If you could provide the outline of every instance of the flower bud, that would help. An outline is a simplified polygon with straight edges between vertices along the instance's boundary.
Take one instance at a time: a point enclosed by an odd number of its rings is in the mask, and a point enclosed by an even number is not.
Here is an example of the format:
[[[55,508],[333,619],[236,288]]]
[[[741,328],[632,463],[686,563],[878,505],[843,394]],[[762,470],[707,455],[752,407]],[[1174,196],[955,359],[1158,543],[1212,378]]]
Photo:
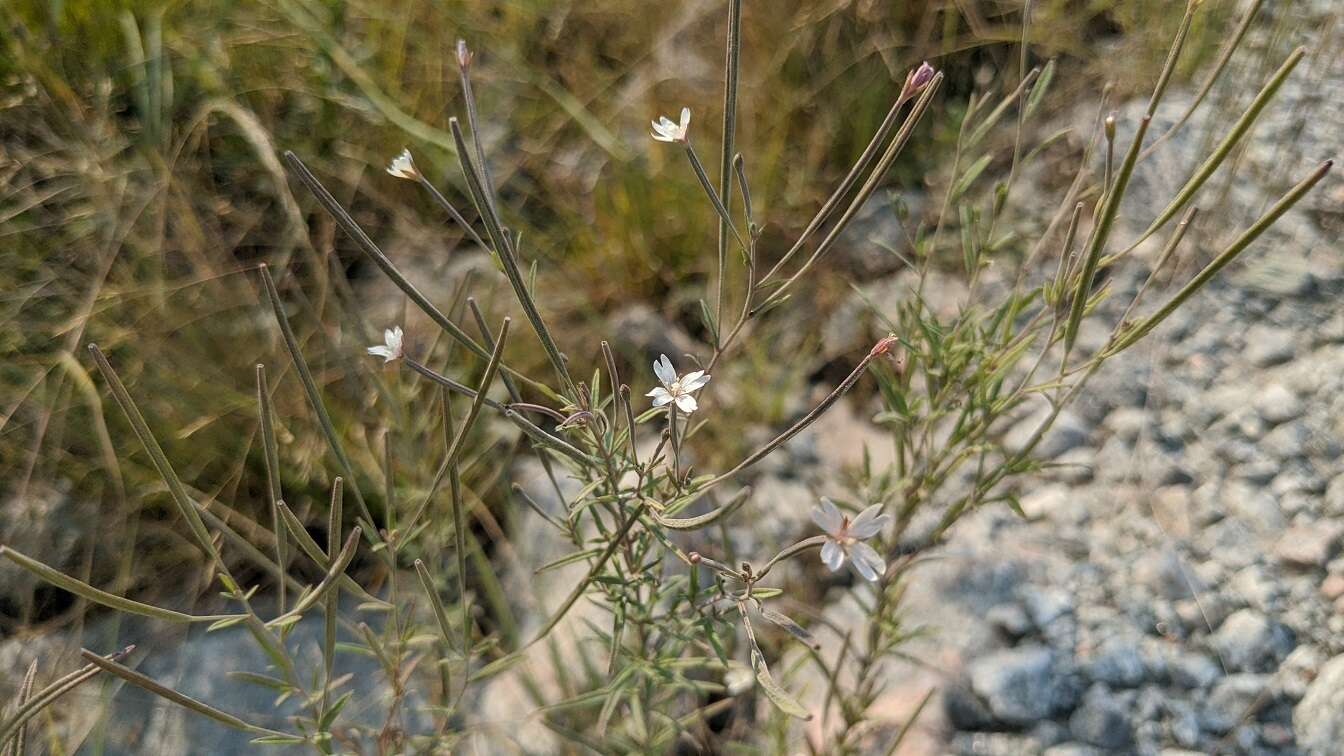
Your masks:
[[[474,56],[468,48],[464,39],[458,39],[456,45],[456,56],[458,64],[461,68],[465,68],[469,67]]]
[[[877,342],[870,352],[870,357],[875,357],[881,355],[886,354],[893,345],[897,344],[899,340],[897,336],[892,333]]]
[[[910,80],[910,88],[913,93],[922,90],[932,79],[935,73],[935,69],[925,60],[912,74]]]

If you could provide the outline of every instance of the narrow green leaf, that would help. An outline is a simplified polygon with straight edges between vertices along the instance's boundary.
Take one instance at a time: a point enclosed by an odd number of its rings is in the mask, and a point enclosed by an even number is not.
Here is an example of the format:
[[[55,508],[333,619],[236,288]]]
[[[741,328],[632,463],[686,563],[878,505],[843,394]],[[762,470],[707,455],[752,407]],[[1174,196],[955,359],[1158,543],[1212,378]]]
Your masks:
[[[814,649],[820,648],[820,644],[812,634],[788,616],[762,606],[758,608],[762,616],[766,619]]]
[[[5,546],[0,546],[0,555],[48,583],[100,605],[131,614],[178,623],[232,621],[244,620],[247,615],[191,615],[138,602],[103,591],[64,574],[53,568]]]
[[[332,563],[330,569],[316,588],[304,596],[286,613],[266,623],[270,628],[297,618],[320,599],[335,585],[352,559],[355,553],[361,528],[355,527],[351,532],[337,558]]]
[[[775,682],[763,660],[759,660],[756,671],[756,679],[772,704],[782,712],[789,716],[808,721],[813,717],[802,705],[780,686]]]
[[[237,717],[163,685],[141,673],[114,661],[97,655],[84,648],[80,653],[86,661],[102,670],[125,680],[158,696],[234,729],[271,736],[294,737],[290,734],[279,732],[251,724]]]
[[[657,511],[651,510],[653,518],[663,527],[674,530],[696,530],[712,524],[733,513],[750,497],[751,487],[743,487],[731,500],[721,507],[704,514],[687,518],[669,518],[661,516]]]
[[[534,570],[534,574],[539,575],[545,572],[552,570],[590,558],[597,556],[602,553],[603,549],[599,546],[594,548],[570,553],[539,567]]]

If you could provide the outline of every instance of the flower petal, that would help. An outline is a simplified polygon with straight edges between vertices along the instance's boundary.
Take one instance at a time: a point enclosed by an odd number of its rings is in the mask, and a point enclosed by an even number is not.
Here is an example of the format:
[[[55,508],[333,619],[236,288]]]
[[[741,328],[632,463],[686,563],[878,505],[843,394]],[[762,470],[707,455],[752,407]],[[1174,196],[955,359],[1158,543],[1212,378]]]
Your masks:
[[[880,532],[892,519],[891,515],[881,513],[882,504],[875,504],[862,511],[852,522],[848,530],[849,535],[858,539],[870,538]]]
[[[683,107],[681,111],[679,127],[680,136],[684,137],[689,125],[691,113],[689,107]]]
[[[843,516],[836,506],[830,499],[822,497],[819,504],[810,511],[814,523],[825,532],[829,534],[836,534],[843,525]]]
[[[706,383],[710,382],[710,377],[707,375],[702,375],[702,377],[697,378],[693,381],[688,382],[686,378],[681,379],[681,390],[686,391],[698,391],[703,388]]]
[[[850,554],[853,565],[863,578],[876,582],[885,572],[886,566],[885,562],[875,549],[864,543],[854,543],[850,548]]]
[[[379,345],[367,348],[367,353],[374,356],[384,357],[389,362],[392,358],[392,352],[386,346]]]
[[[664,353],[653,365],[653,370],[658,378],[665,386],[669,386],[677,381],[677,375],[674,367],[668,358]]]
[[[820,556],[823,562],[830,570],[835,571],[841,568],[845,559],[845,552],[836,541],[827,539],[822,547]]]
[[[654,397],[652,404],[655,407],[662,407],[673,401],[673,396],[661,387],[657,387],[647,395]]]
[[[678,408],[683,412],[687,414],[693,413],[698,407],[696,399],[692,396],[683,393],[677,396],[675,400]]]

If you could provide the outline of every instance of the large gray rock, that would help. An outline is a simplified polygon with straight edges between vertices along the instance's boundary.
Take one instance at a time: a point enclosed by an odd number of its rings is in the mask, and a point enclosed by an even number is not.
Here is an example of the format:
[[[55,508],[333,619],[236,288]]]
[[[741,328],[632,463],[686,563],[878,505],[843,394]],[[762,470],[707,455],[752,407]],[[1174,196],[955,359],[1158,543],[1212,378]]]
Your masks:
[[[641,363],[650,362],[665,354],[679,365],[683,360],[682,355],[696,350],[695,342],[682,328],[664,317],[647,304],[635,303],[626,306],[611,316],[610,326],[614,335],[612,346],[638,350]]]
[[[1276,543],[1274,549],[1279,559],[1291,566],[1303,568],[1324,568],[1327,563],[1338,554],[1344,535],[1344,526],[1337,523],[1317,523],[1291,526]]]
[[[1273,672],[1278,665],[1295,647],[1294,633],[1290,628],[1256,610],[1244,609],[1234,613],[1224,621],[1212,638],[1212,644],[1229,670],[1242,672]]]
[[[968,670],[972,691],[983,701],[995,720],[1004,724],[1020,726],[1068,712],[1077,704],[1081,692],[1079,683],[1071,663],[1047,647],[1027,646],[993,653],[975,660]]]
[[[1293,725],[1299,745],[1313,754],[1323,754],[1337,753],[1341,743],[1344,743],[1344,654],[1332,659],[1323,666],[1314,682],[1309,686],[1305,695],[1293,710]]]

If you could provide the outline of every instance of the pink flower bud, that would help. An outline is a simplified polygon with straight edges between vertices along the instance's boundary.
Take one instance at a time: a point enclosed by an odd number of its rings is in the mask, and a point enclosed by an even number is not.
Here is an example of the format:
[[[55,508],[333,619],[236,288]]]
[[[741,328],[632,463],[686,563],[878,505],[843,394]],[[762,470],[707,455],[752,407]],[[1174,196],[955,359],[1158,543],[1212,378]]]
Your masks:
[[[892,334],[883,338],[874,346],[870,352],[870,357],[876,357],[887,353],[893,345],[899,342],[898,337]]]
[[[911,74],[909,89],[913,92],[921,91],[932,79],[936,71],[926,60]]]

